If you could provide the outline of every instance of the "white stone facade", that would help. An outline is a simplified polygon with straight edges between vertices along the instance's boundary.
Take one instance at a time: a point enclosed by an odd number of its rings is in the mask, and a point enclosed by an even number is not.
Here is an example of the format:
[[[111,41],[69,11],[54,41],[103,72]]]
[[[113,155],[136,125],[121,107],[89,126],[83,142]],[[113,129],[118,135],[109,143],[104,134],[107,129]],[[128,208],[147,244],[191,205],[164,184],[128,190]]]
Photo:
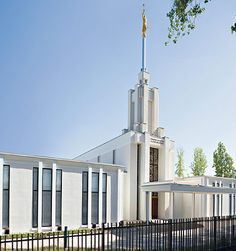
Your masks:
[[[118,202],[119,200],[118,181],[123,172],[123,167],[115,165],[88,163],[80,161],[42,157],[27,156],[12,154],[0,153],[0,179],[3,181],[3,166],[10,166],[9,203],[9,229],[10,233],[28,232],[37,231],[54,231],[58,229],[55,222],[56,180],[55,174],[58,169],[62,171],[62,199],[61,208],[62,212],[61,217],[61,228],[67,225],[69,229],[77,229],[83,226],[82,221],[82,172],[88,172],[90,182],[91,184],[91,175],[94,172],[98,173],[101,178],[103,173],[107,174],[107,191],[106,196],[107,202],[106,204],[107,222],[117,222],[119,210]],[[44,168],[52,170],[52,198],[51,216],[52,222],[50,227],[42,227],[42,172]],[[32,225],[32,211],[33,183],[33,169],[35,167],[39,169],[38,181],[38,225],[35,229]],[[104,209],[102,206],[102,187],[100,184],[99,189],[99,220],[98,224],[102,225],[102,213]],[[89,199],[88,206],[88,225],[91,226],[91,186],[90,184],[88,191],[88,197]],[[0,214],[0,232],[3,233],[5,232],[2,222],[3,217],[1,209]],[[0,205],[3,209],[3,196],[0,192]],[[0,189],[3,189],[3,182],[0,181]]]

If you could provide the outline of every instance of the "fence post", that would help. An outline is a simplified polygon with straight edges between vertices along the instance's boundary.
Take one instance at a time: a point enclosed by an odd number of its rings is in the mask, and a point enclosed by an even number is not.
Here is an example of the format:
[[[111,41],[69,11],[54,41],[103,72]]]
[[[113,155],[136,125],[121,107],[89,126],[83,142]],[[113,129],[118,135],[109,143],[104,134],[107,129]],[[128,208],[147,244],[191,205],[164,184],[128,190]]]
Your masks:
[[[105,223],[102,223],[102,246],[101,250],[104,251],[105,251],[105,230],[104,232],[105,228]]]
[[[169,219],[168,224],[168,229],[169,227],[168,231],[169,229],[168,233],[169,232],[168,236],[169,238],[168,237],[169,243],[169,249],[167,249],[171,251],[172,249],[172,219]]]
[[[235,231],[234,222],[234,216],[231,216],[230,220],[231,220],[232,233],[231,234],[231,245],[233,248],[235,243],[234,238]]]
[[[68,228],[69,227],[65,226],[64,231],[64,249],[67,249],[68,245],[67,241],[68,239]]]
[[[214,219],[213,223],[214,221],[214,247],[216,250],[216,237],[217,233],[216,224],[217,223],[216,218],[218,217],[214,216],[213,219]]]

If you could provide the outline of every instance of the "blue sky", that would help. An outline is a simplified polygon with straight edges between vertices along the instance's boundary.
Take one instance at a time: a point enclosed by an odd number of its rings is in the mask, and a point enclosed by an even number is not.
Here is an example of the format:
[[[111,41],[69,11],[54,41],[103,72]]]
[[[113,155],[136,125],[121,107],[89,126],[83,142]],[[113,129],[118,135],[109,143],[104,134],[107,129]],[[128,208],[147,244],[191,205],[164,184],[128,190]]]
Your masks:
[[[76,1],[48,0],[27,1],[1,1],[0,6],[0,118],[0,151],[42,155],[48,155],[72,158],[93,147],[120,134],[122,129],[127,127],[127,90],[135,86],[141,65],[141,12],[142,0],[116,1],[104,0],[98,1],[86,0]],[[151,77],[151,86],[157,86],[160,90],[160,126],[165,127],[167,135],[176,141],[176,146],[184,149],[187,168],[190,164],[194,147],[201,146],[206,153],[209,165],[208,174],[212,174],[212,154],[219,141],[223,141],[236,163],[236,98],[236,35],[230,34],[230,25],[236,21],[236,0],[215,0],[208,4],[207,11],[197,21],[197,29],[189,36],[181,40],[178,44],[165,47],[168,23],[166,15],[171,5],[171,1],[164,0],[146,1],[148,22],[147,64]]]

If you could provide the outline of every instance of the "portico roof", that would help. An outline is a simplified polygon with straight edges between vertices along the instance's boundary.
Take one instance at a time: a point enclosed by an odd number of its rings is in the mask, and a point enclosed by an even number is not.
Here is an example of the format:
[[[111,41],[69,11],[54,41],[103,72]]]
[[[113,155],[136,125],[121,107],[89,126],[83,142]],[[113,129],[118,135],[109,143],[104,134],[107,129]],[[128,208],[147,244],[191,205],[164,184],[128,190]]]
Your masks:
[[[236,189],[224,187],[217,187],[198,185],[192,185],[180,183],[170,182],[147,182],[149,183],[144,183],[141,187],[143,191],[148,192],[169,192],[188,193],[197,193],[201,194],[205,193],[209,194],[229,194],[236,193]]]

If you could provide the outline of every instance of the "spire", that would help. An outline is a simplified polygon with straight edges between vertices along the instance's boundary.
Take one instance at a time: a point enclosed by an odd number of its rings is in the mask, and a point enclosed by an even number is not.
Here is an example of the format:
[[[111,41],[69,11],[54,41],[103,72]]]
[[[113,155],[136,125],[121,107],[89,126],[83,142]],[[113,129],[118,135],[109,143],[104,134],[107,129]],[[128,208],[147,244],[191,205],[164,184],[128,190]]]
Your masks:
[[[145,12],[145,7],[143,3],[142,18],[142,61],[141,70],[139,74],[139,84],[148,84],[150,77],[148,71],[147,73],[146,62],[146,46],[147,28],[147,20]]]
[[[145,6],[143,3],[142,19],[142,65],[141,72],[146,71],[146,37],[147,33],[146,35],[147,29],[147,19],[145,13]]]

